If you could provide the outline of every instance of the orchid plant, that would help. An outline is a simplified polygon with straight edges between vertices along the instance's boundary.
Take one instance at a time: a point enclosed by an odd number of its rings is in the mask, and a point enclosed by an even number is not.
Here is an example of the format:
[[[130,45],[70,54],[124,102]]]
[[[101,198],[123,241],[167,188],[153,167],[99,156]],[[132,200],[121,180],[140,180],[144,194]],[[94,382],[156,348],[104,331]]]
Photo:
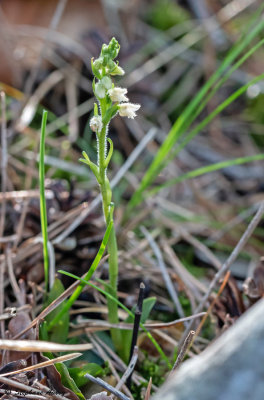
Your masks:
[[[108,129],[111,121],[117,114],[122,117],[135,118],[136,114],[140,107],[139,104],[130,103],[127,94],[127,89],[115,86],[112,77],[117,75],[122,76],[125,72],[119,65],[118,61],[114,61],[118,55],[120,48],[118,41],[113,37],[108,45],[103,44],[99,58],[91,60],[92,71],[94,75],[93,86],[93,91],[97,101],[94,105],[94,114],[90,121],[90,128],[96,134],[97,144],[97,164],[93,163],[85,151],[82,152],[83,157],[79,160],[88,165],[95,176],[100,188],[102,199],[103,210],[106,226],[112,221],[113,213],[112,192],[107,174],[107,169],[113,153],[113,142],[108,136]],[[111,295],[117,298],[118,268],[118,260],[116,236],[114,227],[113,225],[108,242],[109,266],[109,285],[108,290]],[[109,322],[113,324],[118,324],[118,307],[117,303],[108,298],[108,308]],[[119,332],[116,328],[111,330],[112,339],[117,350],[121,345]]]

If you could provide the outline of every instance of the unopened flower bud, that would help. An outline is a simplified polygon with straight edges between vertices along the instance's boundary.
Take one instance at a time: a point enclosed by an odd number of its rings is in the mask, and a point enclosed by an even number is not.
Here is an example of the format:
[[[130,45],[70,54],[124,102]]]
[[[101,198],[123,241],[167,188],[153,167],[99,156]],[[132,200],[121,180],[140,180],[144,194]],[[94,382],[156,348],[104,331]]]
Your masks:
[[[106,76],[104,76],[101,81],[102,85],[106,88],[104,89],[111,89],[112,87],[112,81],[110,77]]]
[[[110,71],[110,74],[114,76],[114,75],[118,75],[122,76],[126,73],[125,72],[120,66],[116,64],[114,68],[112,68],[114,69]]]
[[[102,131],[103,125],[101,116],[93,116],[90,121],[90,127],[92,131],[97,133]]]
[[[123,117],[126,117],[134,119],[136,116],[136,111],[138,111],[140,107],[140,105],[139,104],[127,103],[122,103],[120,104],[119,105],[119,115]]]
[[[95,62],[92,57],[91,61],[91,65],[93,73],[99,80],[101,76],[101,73],[102,63],[100,59],[96,59]]]
[[[105,88],[102,83],[101,84],[100,82],[95,84],[95,88],[94,92],[97,98],[101,99],[104,98],[106,93]]]
[[[115,59],[117,56],[119,52],[120,48],[120,46],[117,40],[113,37],[110,42],[108,46],[109,52],[112,59]]]
[[[115,87],[113,88],[108,90],[108,92],[107,92],[110,98],[113,102],[119,102],[117,103],[126,102],[129,100],[127,96],[126,97],[127,89],[125,88]]]

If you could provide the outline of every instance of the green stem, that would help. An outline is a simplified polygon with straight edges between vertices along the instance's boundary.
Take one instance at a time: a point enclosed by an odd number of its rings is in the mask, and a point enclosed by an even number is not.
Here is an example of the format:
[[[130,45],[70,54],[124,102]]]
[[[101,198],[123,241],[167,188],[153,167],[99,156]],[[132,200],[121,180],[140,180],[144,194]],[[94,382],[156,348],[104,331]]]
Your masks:
[[[106,162],[105,164],[107,144],[106,139],[108,126],[105,123],[102,130],[98,136],[98,164],[100,181],[99,182],[102,198],[103,210],[106,224],[108,224],[111,218],[111,209],[112,191],[106,173]],[[118,270],[118,254],[116,236],[114,226],[113,227],[110,234],[108,243],[109,265],[110,295],[117,299]],[[118,315],[118,304],[108,297],[108,318],[110,323],[116,324],[119,322]],[[111,334],[113,342],[117,351],[122,345],[120,331],[117,329],[111,329]],[[105,112],[105,106],[102,100],[101,105],[102,120],[104,118]]]

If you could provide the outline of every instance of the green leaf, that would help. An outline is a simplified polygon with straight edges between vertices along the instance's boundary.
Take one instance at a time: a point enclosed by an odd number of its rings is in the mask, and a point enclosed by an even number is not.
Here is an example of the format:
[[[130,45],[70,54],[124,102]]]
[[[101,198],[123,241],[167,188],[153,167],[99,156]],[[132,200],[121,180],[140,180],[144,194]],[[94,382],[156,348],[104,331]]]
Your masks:
[[[110,121],[116,114],[118,110],[118,105],[114,104],[116,105],[114,105],[107,109],[107,110],[103,118],[103,124],[106,125],[110,122]]]
[[[62,384],[71,390],[78,396],[80,400],[85,400],[85,398],[78,387],[74,380],[71,376],[66,366],[62,363],[56,363],[55,366],[57,370],[60,374],[61,376],[61,380]]]
[[[78,387],[81,387],[85,385],[88,381],[84,376],[88,373],[94,377],[101,376],[104,374],[104,370],[102,367],[95,363],[90,363],[83,366],[80,369],[79,367],[73,368],[68,368],[69,373],[72,378],[75,382]]]
[[[67,339],[68,335],[69,327],[69,314],[70,313],[66,312],[49,332],[49,340],[58,343],[65,343]],[[48,305],[62,294],[65,290],[65,289],[62,283],[59,279],[55,279],[54,284],[48,296],[47,305]],[[64,306],[63,303],[57,307],[57,308],[47,315],[45,320],[48,324],[57,316]]]

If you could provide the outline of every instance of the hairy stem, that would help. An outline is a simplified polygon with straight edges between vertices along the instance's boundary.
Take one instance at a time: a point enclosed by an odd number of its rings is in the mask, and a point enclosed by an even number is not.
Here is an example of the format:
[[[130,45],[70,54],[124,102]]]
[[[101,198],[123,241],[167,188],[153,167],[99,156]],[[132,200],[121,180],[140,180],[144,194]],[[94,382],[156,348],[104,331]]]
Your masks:
[[[111,218],[111,207],[112,193],[106,173],[106,167],[105,163],[107,143],[106,139],[108,126],[104,124],[102,131],[98,135],[98,163],[100,180],[99,183],[102,196],[103,210],[106,224],[107,226]],[[116,236],[114,227],[113,225],[109,238],[108,243],[109,265],[109,275],[110,285],[109,292],[113,297],[117,298],[118,269],[118,260]],[[109,298],[108,301],[108,317],[110,323],[118,323],[118,304]],[[111,329],[111,334],[113,342],[117,351],[121,344],[120,337],[120,333],[118,329]],[[101,106],[102,118],[104,115],[104,106],[102,103]]]

